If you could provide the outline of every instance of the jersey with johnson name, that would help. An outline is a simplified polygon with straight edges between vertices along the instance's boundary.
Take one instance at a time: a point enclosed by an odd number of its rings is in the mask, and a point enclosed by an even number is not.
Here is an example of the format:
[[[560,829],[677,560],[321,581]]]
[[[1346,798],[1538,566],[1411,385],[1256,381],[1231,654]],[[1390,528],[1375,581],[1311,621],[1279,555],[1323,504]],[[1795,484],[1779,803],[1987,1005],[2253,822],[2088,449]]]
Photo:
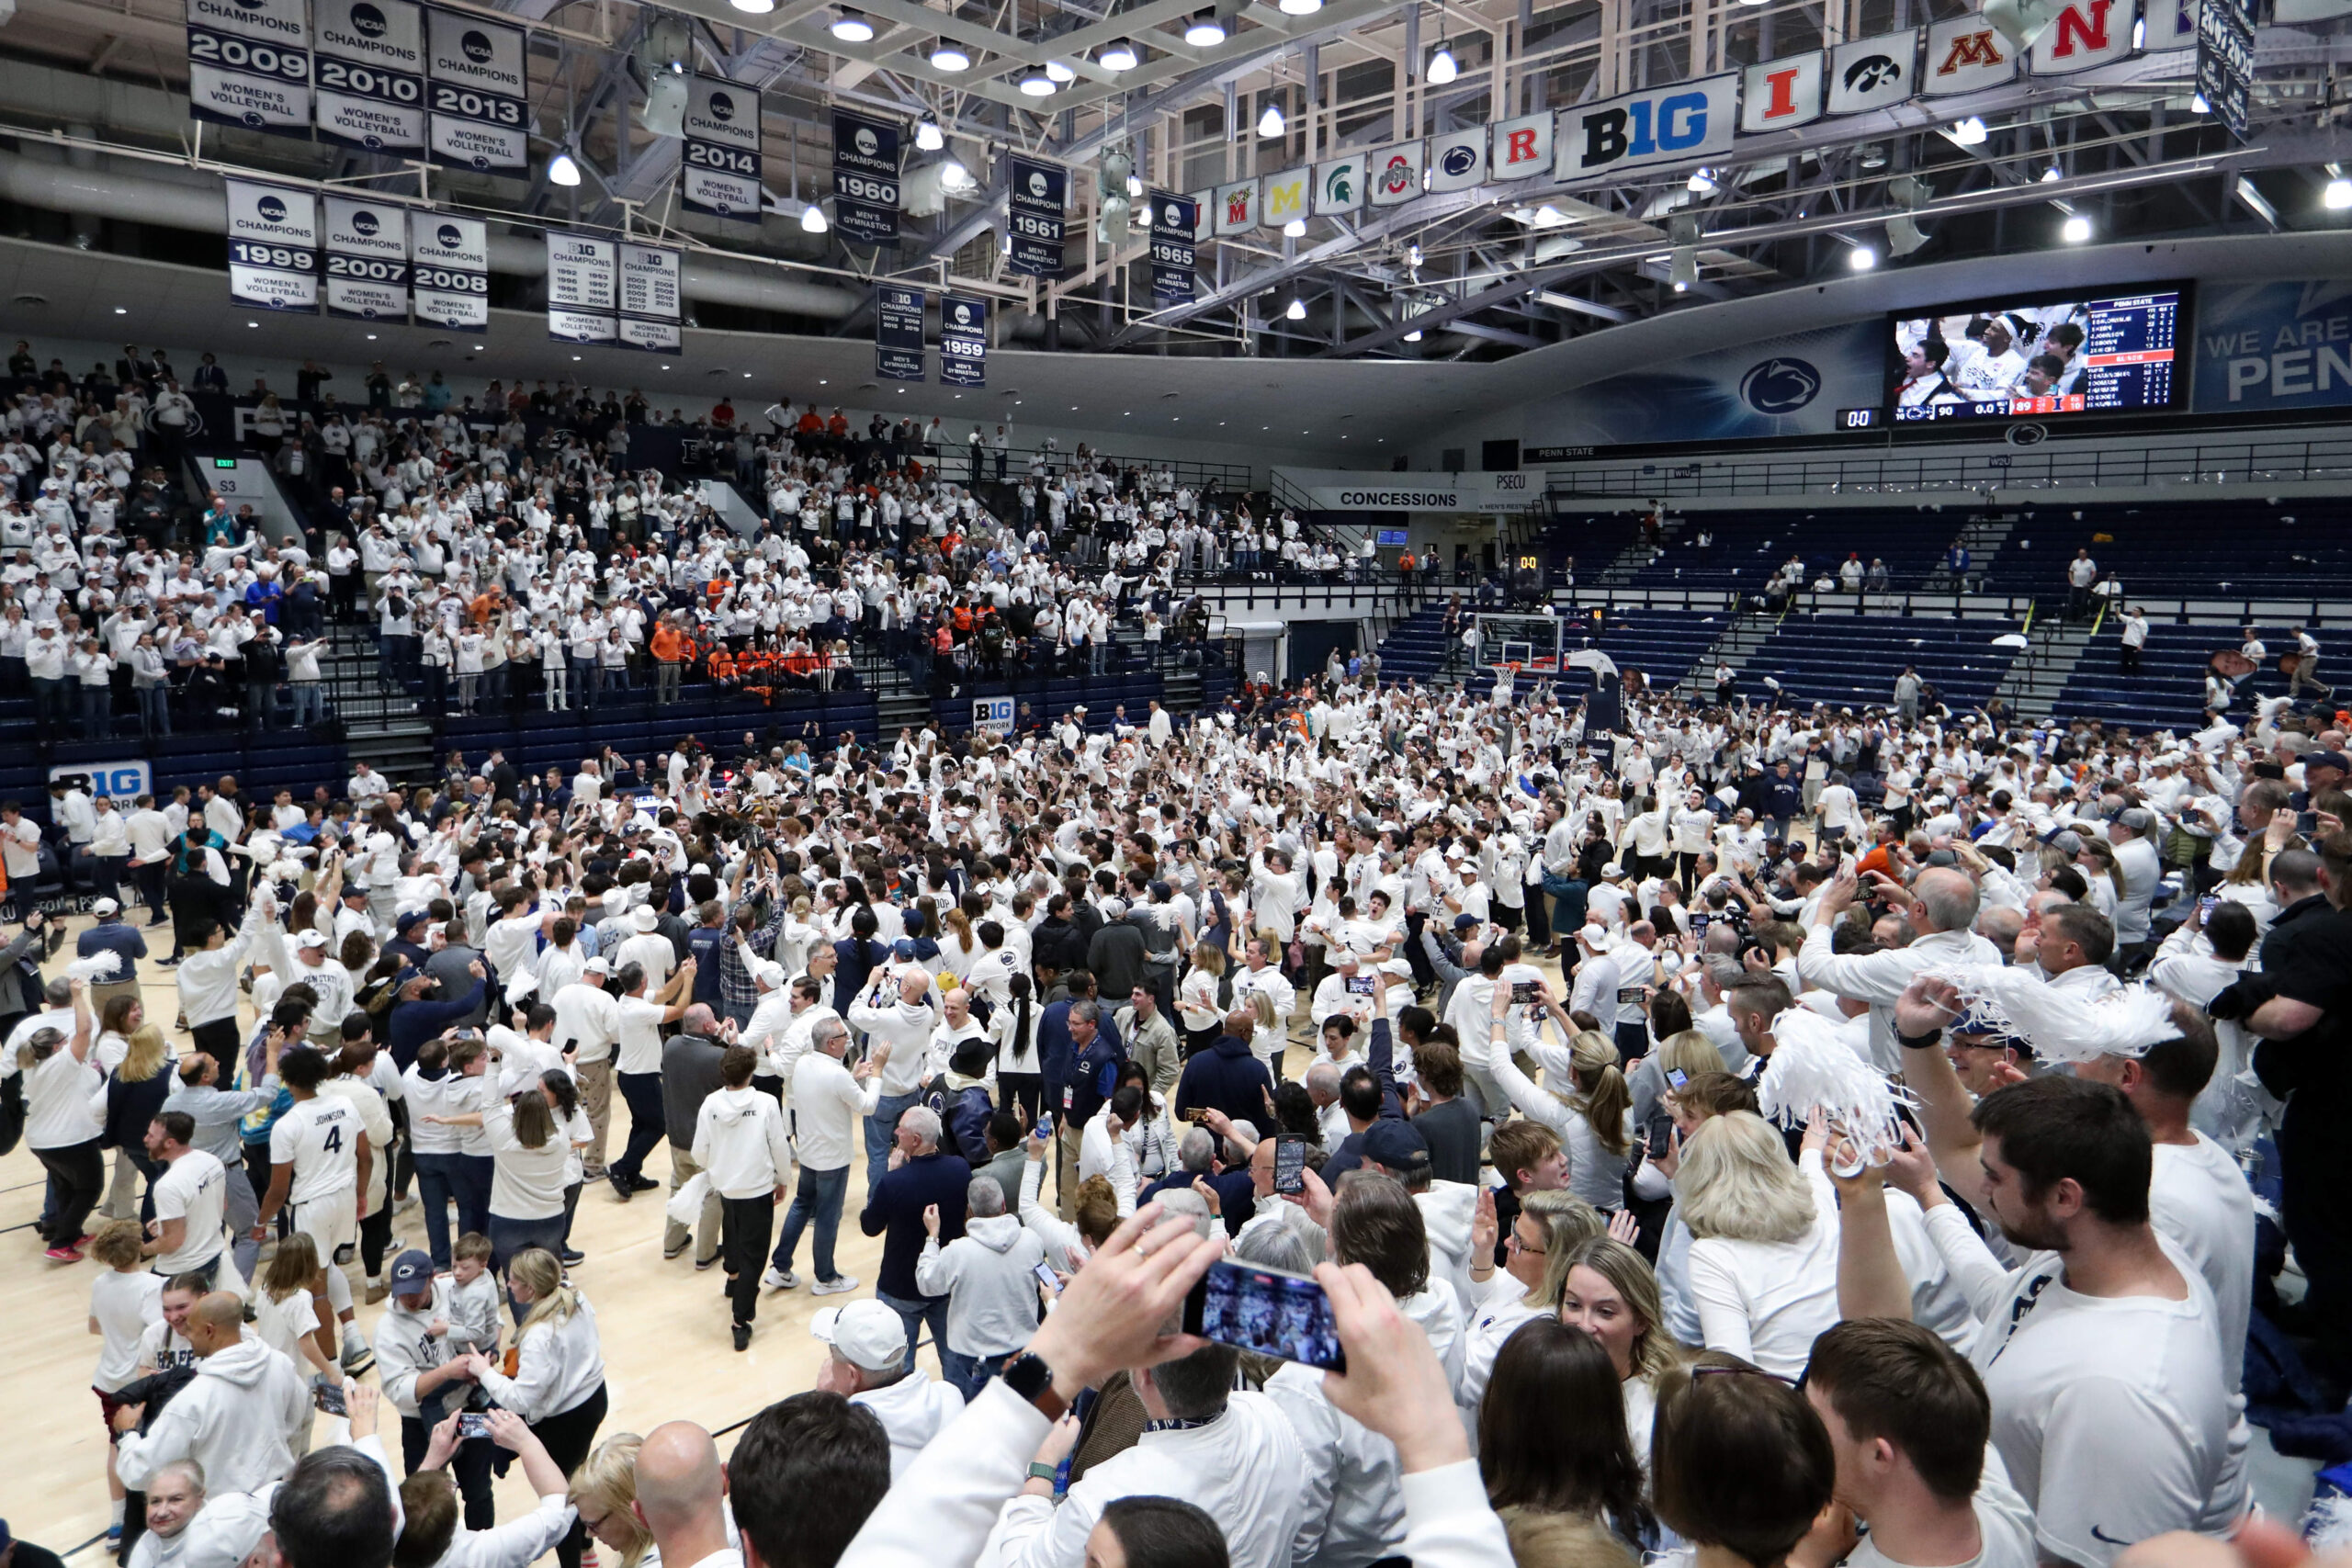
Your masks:
[[[356,1191],[358,1142],[365,1134],[356,1107],[340,1096],[322,1095],[293,1106],[274,1126],[269,1136],[272,1165],[293,1165],[293,1177],[287,1199],[295,1205],[314,1201],[346,1190]]]

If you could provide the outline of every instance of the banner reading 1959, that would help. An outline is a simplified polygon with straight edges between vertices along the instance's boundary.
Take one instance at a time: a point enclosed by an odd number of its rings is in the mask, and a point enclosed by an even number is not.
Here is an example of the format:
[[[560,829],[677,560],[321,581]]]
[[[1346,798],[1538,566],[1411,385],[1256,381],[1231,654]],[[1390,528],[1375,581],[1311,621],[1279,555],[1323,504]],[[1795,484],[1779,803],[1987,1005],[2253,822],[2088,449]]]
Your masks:
[[[943,383],[978,389],[985,386],[985,364],[988,342],[988,303],[984,299],[949,294],[943,298],[940,342]]]

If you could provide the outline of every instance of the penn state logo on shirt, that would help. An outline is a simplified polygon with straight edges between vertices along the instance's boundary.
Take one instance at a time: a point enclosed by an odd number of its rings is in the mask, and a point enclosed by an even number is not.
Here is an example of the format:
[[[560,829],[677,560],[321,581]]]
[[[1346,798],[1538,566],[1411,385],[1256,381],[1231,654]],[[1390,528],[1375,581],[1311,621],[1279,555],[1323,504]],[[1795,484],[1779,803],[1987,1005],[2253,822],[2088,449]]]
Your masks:
[[[1809,362],[1788,356],[1772,356],[1750,367],[1742,378],[1740,389],[1743,400],[1757,412],[1770,416],[1791,414],[1808,405],[1820,393],[1821,377]]]

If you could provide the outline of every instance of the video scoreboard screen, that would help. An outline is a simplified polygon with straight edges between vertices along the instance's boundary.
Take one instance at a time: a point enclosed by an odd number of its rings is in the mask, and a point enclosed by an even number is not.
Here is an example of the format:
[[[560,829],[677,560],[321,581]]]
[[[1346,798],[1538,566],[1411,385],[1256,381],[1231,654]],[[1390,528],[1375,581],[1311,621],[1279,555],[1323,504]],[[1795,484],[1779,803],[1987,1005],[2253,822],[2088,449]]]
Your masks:
[[[1956,308],[1932,313],[1899,312],[1889,319],[1892,354],[1886,410],[1893,423],[2172,411],[2186,394],[2187,378],[2178,346],[2186,341],[2182,289],[2166,288],[2134,294]]]

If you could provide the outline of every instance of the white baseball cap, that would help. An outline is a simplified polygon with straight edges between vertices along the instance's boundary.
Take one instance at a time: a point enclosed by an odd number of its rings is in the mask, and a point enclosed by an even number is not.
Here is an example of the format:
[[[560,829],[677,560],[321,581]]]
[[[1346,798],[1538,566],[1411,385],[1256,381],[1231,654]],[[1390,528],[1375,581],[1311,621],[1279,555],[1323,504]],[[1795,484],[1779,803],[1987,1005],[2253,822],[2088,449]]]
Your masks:
[[[297,940],[297,945],[303,950],[322,949],[327,946],[329,938],[323,933],[314,930],[302,932]]]
[[[96,916],[102,917],[119,913],[120,905],[114,899],[103,897],[95,901],[91,908],[91,912]]]
[[[877,1300],[866,1299],[853,1302],[842,1307],[820,1310],[810,1319],[811,1335],[838,1351],[846,1360],[865,1371],[879,1372],[891,1371],[903,1365],[909,1343],[907,1325],[895,1310]]]

